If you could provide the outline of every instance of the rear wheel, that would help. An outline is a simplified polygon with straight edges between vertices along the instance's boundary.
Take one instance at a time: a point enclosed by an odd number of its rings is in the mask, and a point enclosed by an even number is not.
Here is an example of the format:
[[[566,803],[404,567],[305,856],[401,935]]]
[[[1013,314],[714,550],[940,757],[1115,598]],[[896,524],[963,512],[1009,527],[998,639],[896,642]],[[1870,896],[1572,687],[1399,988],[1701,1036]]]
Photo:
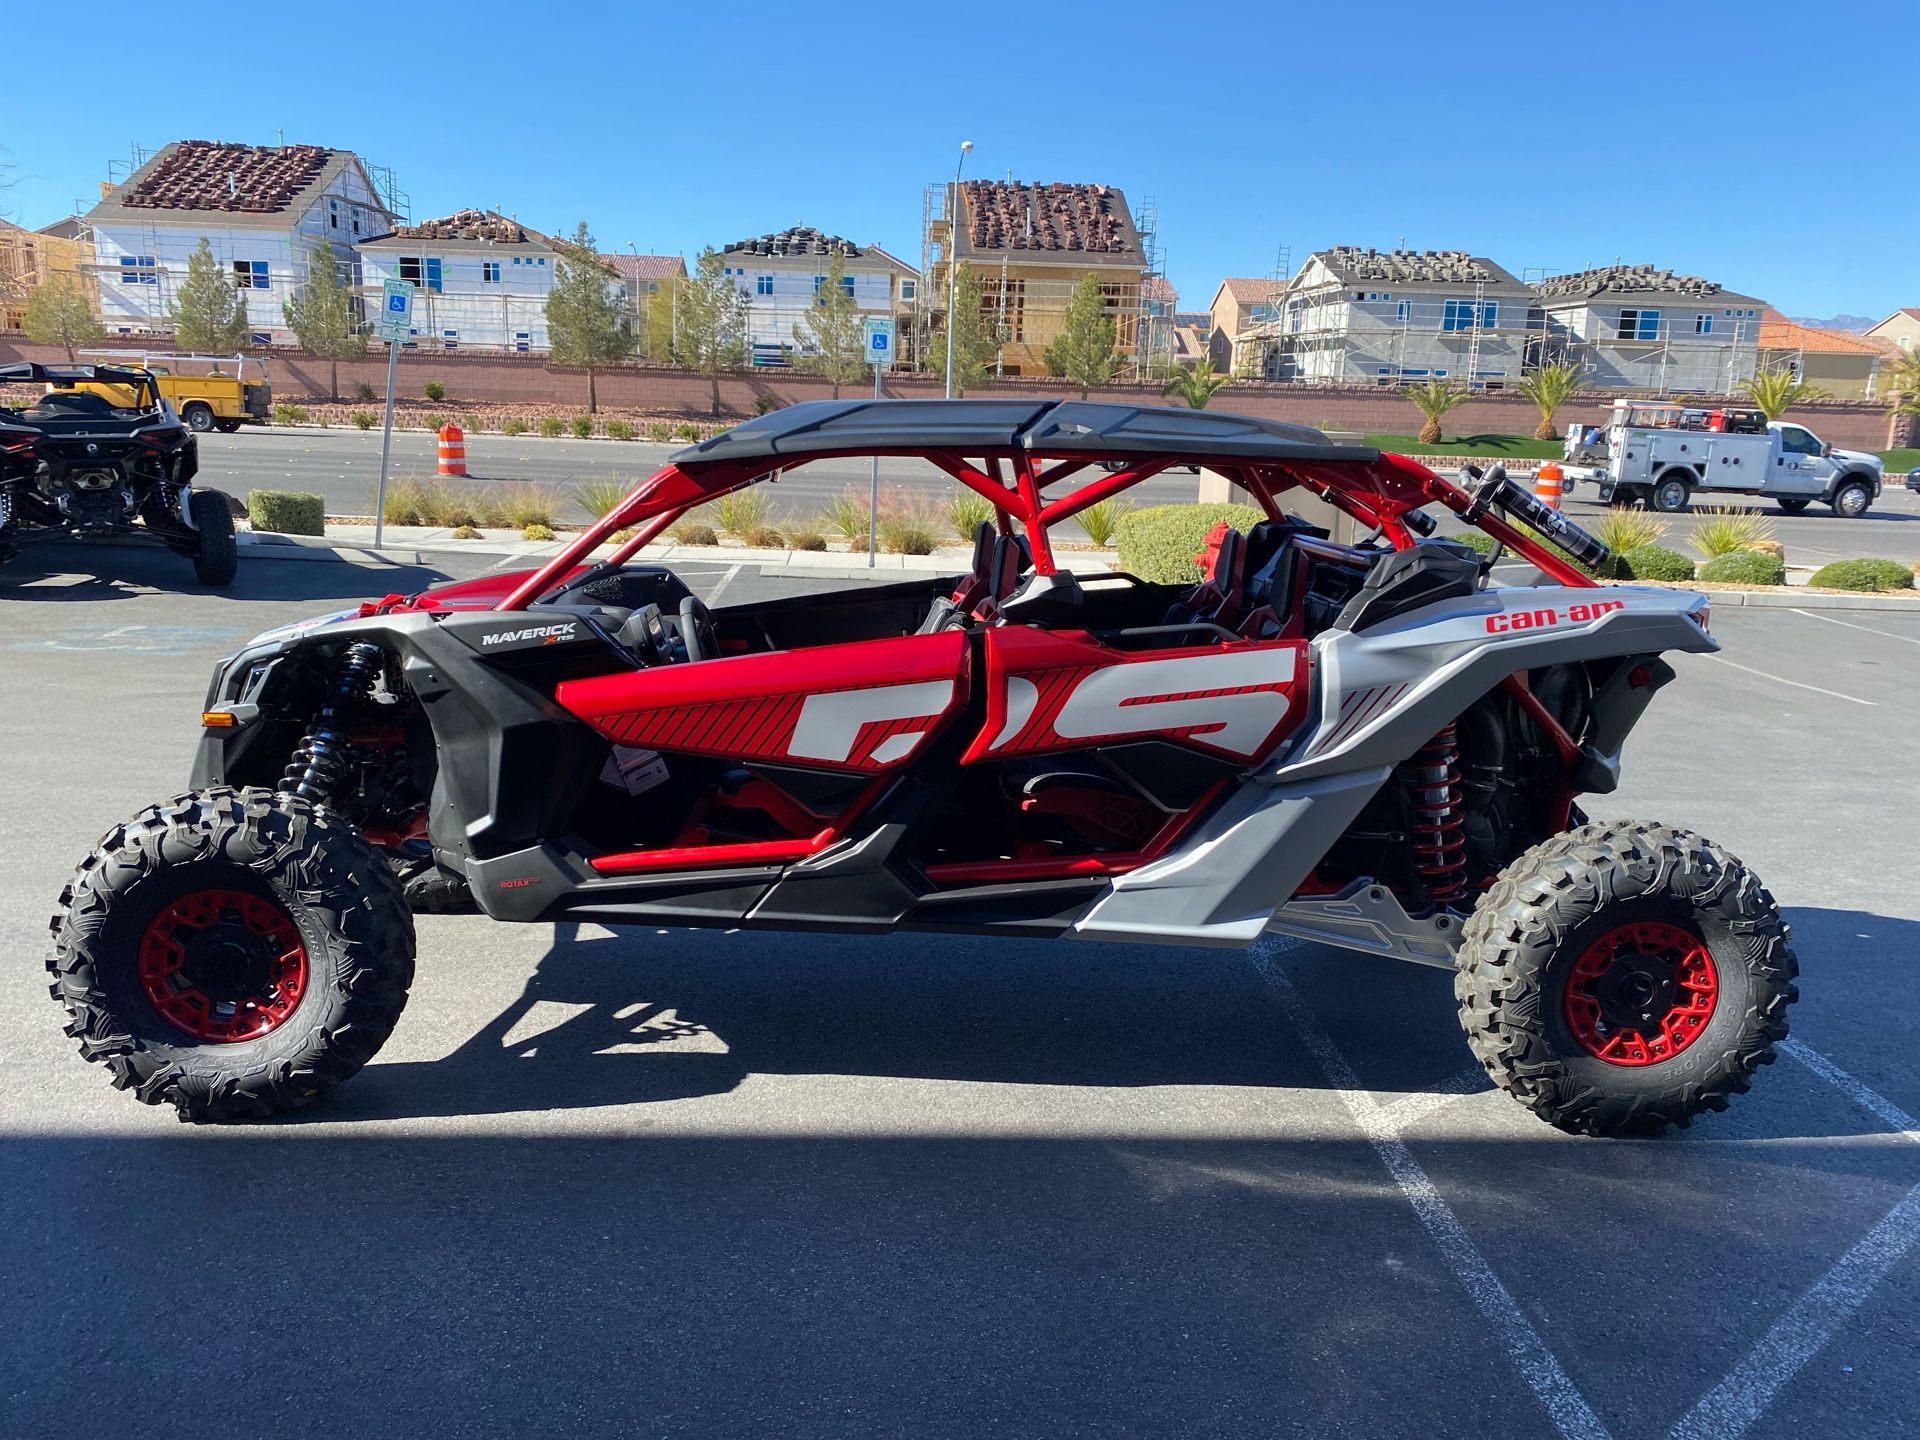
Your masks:
[[[1844,482],[1836,489],[1830,502],[1835,514],[1844,518],[1857,518],[1867,512],[1872,499],[1870,487],[1864,482],[1857,480]]]
[[[1658,479],[1650,489],[1651,509],[1665,513],[1684,512],[1688,508],[1691,491],[1689,482],[1677,475],[1669,474]]]
[[[379,1049],[403,1010],[413,971],[413,922],[386,862],[332,812],[276,792],[219,788],[180,796],[109,832],[63,893],[53,923],[52,992],[69,1014],[68,1030],[86,1059],[107,1064],[114,1084],[150,1104],[172,1103],[185,1120],[212,1120],[265,1115],[293,1108],[351,1077]]]
[[[1776,497],[1776,502],[1781,510],[1788,514],[1799,514],[1805,511],[1810,503],[1809,499],[1805,497]]]
[[[231,434],[239,430],[242,422],[235,419],[220,419],[215,422],[215,428],[221,433]]]
[[[188,427],[197,432],[205,433],[214,427],[215,419],[213,412],[209,406],[203,402],[189,402],[181,412],[181,418]]]
[[[197,577],[203,584],[221,586],[231,583],[237,572],[237,544],[231,514],[225,494],[210,490],[195,490],[189,496],[189,511],[195,527],[195,547],[192,557]]]
[[[1532,848],[1512,863],[1480,901],[1463,931],[1455,988],[1470,1046],[1495,1082],[1543,1119],[1575,1134],[1644,1135],[1686,1123],[1705,1110],[1722,1110],[1787,1034],[1786,1008],[1797,996],[1789,933],[1771,896],[1735,857],[1691,832],[1631,821],[1584,825]]]

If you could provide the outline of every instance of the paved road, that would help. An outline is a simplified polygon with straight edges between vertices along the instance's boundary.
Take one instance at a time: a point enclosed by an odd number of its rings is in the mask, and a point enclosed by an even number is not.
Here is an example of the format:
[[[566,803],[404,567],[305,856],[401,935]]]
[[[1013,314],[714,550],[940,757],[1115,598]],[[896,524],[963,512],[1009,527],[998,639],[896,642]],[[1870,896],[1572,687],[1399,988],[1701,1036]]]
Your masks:
[[[1307,947],[1224,952],[1086,945],[511,927],[466,917],[425,919],[413,1003],[383,1055],[335,1099],[288,1123],[190,1129],[111,1090],[62,1036],[40,972],[47,913],[68,869],[110,821],[180,787],[210,660],[261,627],[427,580],[417,567],[250,563],[230,594],[182,593],[172,556],[96,551],[82,573],[0,573],[0,1207],[0,1432],[10,1435],[974,1435],[1727,1436],[1910,1435],[1920,1412],[1920,1133],[1920,1059],[1910,1041],[1920,993],[1920,898],[1913,884],[1911,716],[1920,699],[1920,621],[1733,611],[1715,616],[1725,655],[1685,658],[1630,747],[1627,784],[1594,812],[1663,816],[1725,839],[1760,869],[1791,915],[1804,971],[1792,1052],[1728,1112],[1658,1142],[1581,1142],[1540,1126],[1469,1066],[1445,975]],[[688,572],[740,601],[781,583],[729,566]]]
[[[201,437],[204,482],[242,496],[251,488],[295,488],[324,496],[329,514],[370,514],[378,479],[379,435],[359,432],[298,429],[250,431]],[[472,483],[528,481],[573,485],[584,479],[612,475],[638,480],[659,467],[675,447],[633,442],[553,440],[482,435],[467,440]],[[1845,522],[1821,507],[1793,517],[1764,506],[1792,562],[1817,565],[1839,557],[1878,556],[1910,562],[1920,558],[1920,498],[1895,485],[1866,518]],[[804,514],[817,512],[832,495],[852,485],[864,493],[869,477],[869,462],[845,459],[806,466],[783,479],[772,495],[777,510]],[[922,461],[884,460],[881,484],[934,497],[953,493],[953,481]],[[392,474],[432,475],[436,457],[433,437],[417,431],[395,434]],[[1197,478],[1183,474],[1151,480],[1130,492],[1129,498],[1143,504],[1189,501],[1197,497]],[[1668,543],[1682,549],[1697,516],[1674,516]],[[1605,508],[1577,497],[1569,502],[1568,513],[1591,520],[1603,514]]]

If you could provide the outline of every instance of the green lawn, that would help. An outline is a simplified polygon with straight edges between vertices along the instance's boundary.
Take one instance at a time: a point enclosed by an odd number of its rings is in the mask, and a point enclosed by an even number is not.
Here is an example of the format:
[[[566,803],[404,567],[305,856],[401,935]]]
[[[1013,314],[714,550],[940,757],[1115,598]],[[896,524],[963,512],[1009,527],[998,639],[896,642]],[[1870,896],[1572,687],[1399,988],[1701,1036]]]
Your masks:
[[[1920,448],[1905,448],[1879,452],[1889,476],[1898,475],[1904,476],[1905,472],[1920,465]]]
[[[1434,445],[1422,445],[1413,434],[1367,434],[1364,442],[1373,448],[1401,453],[1488,456],[1522,459],[1559,459],[1564,451],[1561,439],[1539,440],[1529,436],[1506,434],[1485,434],[1446,438]]]

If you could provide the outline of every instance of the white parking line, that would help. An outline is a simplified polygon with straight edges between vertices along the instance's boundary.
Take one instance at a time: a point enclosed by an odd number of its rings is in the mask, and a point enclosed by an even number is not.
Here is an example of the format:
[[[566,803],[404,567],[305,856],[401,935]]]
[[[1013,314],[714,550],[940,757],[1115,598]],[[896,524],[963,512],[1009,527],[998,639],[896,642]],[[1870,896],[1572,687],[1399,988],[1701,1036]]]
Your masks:
[[[1728,660],[1723,655],[1707,654],[1701,657],[1776,683],[1817,693],[1869,707],[1876,707],[1878,703],[1821,687],[1787,679]]]
[[[1254,963],[1257,970],[1444,1258],[1549,1416],[1559,1434],[1567,1440],[1607,1440],[1609,1432],[1578,1391],[1402,1139],[1384,1110],[1362,1089],[1358,1077],[1310,1012],[1276,962],[1282,947],[1267,940],[1254,947]]]
[[[1735,1440],[1759,1418],[1778,1393],[1854,1314],[1897,1263],[1920,1241],[1920,1184],[1916,1186],[1778,1319],[1750,1353],[1672,1429],[1672,1440]],[[1812,1048],[1789,1038],[1778,1047],[1907,1139],[1920,1145],[1920,1123]]]
[[[1912,644],[1920,645],[1920,638],[1894,633],[1855,623],[1836,619],[1830,616],[1793,607],[1792,613],[1806,617],[1897,640]]]
[[[1382,1116],[1397,1130],[1401,1132],[1420,1119],[1467,1095],[1487,1090],[1489,1081],[1483,1068],[1474,1066],[1438,1083],[1429,1091],[1410,1094],[1378,1107]]]

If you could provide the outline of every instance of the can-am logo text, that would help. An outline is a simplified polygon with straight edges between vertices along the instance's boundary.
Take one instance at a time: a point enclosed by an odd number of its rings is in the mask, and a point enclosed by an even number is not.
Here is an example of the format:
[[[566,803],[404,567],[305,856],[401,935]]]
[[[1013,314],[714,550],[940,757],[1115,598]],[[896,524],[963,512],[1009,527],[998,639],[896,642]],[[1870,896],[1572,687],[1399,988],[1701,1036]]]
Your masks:
[[[529,627],[511,631],[497,632],[483,636],[480,643],[484,646],[494,646],[542,639],[545,644],[553,644],[574,638],[575,622],[567,622],[559,624]]]

